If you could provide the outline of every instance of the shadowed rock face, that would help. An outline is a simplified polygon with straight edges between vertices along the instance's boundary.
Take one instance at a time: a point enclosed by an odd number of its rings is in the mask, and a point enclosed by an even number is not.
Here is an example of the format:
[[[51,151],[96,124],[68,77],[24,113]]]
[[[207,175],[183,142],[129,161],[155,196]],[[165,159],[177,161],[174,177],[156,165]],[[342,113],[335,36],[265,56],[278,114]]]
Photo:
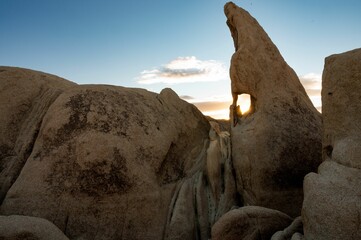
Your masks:
[[[303,178],[308,172],[316,170],[321,161],[321,116],[313,106],[296,74],[286,63],[276,47],[258,23],[249,13],[230,2],[225,5],[225,14],[234,41],[235,51],[232,57],[230,71],[232,91],[235,100],[233,108],[236,104],[236,95],[245,93],[251,95],[252,111],[245,116],[232,116],[239,120],[231,132],[232,142],[232,156],[237,178],[237,183],[238,190],[244,198],[246,204],[264,206],[282,211],[292,216],[299,216],[303,198],[302,189]]]
[[[92,85],[79,86],[68,81],[59,79],[43,79],[39,73],[29,70],[0,68],[0,91],[0,100],[7,103],[0,105],[6,115],[1,114],[0,137],[2,146],[7,146],[5,151],[1,150],[1,164],[6,163],[0,170],[0,178],[5,180],[12,166],[18,164],[17,172],[3,191],[4,200],[0,206],[0,215],[23,215],[43,218],[53,222],[69,239],[209,239],[211,224],[237,203],[232,164],[230,158],[224,163],[220,179],[222,186],[217,205],[213,198],[205,170],[210,126],[208,120],[192,105],[182,100],[170,89],[164,89],[159,95],[145,90],[112,86]],[[17,162],[17,158],[10,158],[12,153],[17,151],[19,143],[28,146],[25,155],[21,155],[21,166]],[[9,131],[10,126],[17,126],[13,132]],[[27,83],[28,76],[32,76],[31,83]],[[11,70],[13,74],[1,75]]]
[[[326,58],[322,80],[322,106],[324,121],[323,144],[323,156],[325,160],[318,169],[318,174],[312,173],[305,176],[304,187],[305,198],[303,204],[302,217],[304,224],[305,239],[343,239],[347,240],[356,239],[361,239],[361,222],[360,218],[361,206],[361,124],[361,48],[340,54],[332,55]]]

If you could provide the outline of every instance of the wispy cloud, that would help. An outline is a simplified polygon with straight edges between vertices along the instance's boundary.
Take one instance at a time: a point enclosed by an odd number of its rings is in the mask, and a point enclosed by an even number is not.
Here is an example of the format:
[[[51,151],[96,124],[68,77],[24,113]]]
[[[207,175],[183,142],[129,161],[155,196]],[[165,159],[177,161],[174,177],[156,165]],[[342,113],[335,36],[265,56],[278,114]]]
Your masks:
[[[162,66],[155,68],[151,70],[146,70],[141,72],[140,76],[136,79],[138,83],[143,84],[153,84],[157,83],[172,84],[186,83],[219,81],[228,79],[228,71],[225,65],[219,61],[211,60],[200,60],[193,56],[188,57],[179,57]]]
[[[305,75],[299,76],[299,78],[311,100],[318,111],[321,111],[321,109],[322,104],[321,99],[322,78],[321,74],[310,73]]]
[[[178,96],[182,99],[188,101],[188,100],[192,100],[195,99],[191,96],[187,95],[181,95],[183,96]]]
[[[304,86],[306,90],[309,89],[321,89],[321,85],[322,81],[321,78],[323,77],[319,74],[311,73],[308,74],[299,76],[300,81],[301,81]]]

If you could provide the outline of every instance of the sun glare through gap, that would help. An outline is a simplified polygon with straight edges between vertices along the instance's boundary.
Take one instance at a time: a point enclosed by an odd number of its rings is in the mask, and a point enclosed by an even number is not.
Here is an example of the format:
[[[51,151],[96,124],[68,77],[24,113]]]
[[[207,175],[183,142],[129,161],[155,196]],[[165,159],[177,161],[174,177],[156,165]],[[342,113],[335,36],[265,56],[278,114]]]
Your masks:
[[[251,98],[249,94],[243,94],[239,95],[237,104],[239,105],[241,110],[242,114],[247,113],[245,112],[249,111],[251,104]]]

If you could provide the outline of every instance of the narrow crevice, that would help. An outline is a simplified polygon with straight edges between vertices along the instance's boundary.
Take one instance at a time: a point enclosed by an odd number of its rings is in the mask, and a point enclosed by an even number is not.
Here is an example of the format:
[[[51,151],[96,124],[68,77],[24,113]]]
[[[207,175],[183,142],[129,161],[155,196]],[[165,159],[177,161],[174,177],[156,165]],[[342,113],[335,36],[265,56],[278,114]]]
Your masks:
[[[325,153],[327,157],[332,159],[332,157],[333,147],[330,145],[326,146],[324,149],[324,153]]]
[[[236,197],[236,202],[237,206],[242,207],[244,203],[244,200],[242,195],[238,192],[238,188],[237,183],[238,183],[237,178],[236,171],[233,166],[233,161],[231,156],[231,158],[230,165],[233,179],[234,181],[235,186],[234,186],[236,190],[236,194],[235,199]],[[242,183],[244,184],[243,178],[242,180],[241,178]],[[244,186],[242,187],[244,190]],[[242,178],[242,176],[240,177]]]
[[[163,232],[163,236],[162,238],[163,240],[166,239],[167,235],[168,227],[170,225],[173,215],[173,213],[181,188],[184,182],[183,179],[182,181],[178,183],[175,187],[176,188],[173,195],[171,202],[168,209],[168,213],[166,225],[164,227]]]
[[[230,164],[229,164],[231,169],[232,177],[234,181],[235,187],[236,197],[235,195],[236,201],[236,205],[240,207],[243,206],[244,202],[243,196],[239,193],[237,183],[238,183],[237,178],[236,171],[233,164],[232,147],[232,136],[230,136],[231,153],[230,160]],[[244,180],[242,178],[242,174],[241,177],[241,181],[244,185]],[[245,186],[241,187],[244,189]]]
[[[193,191],[194,197],[194,209],[195,219],[194,217],[196,232],[196,240],[201,240],[201,234],[199,218],[198,207],[197,201],[198,202],[197,196],[197,192],[198,188],[197,189],[198,178],[194,183],[194,193]]]
[[[162,106],[163,104],[163,102],[159,95],[157,95],[156,98],[160,103]]]
[[[221,179],[220,177],[221,183],[221,194],[224,194],[225,192],[225,165],[223,162],[221,165]]]
[[[67,234],[67,230],[69,219],[69,215],[67,215],[65,219],[64,226],[64,230],[63,232],[66,236]]]

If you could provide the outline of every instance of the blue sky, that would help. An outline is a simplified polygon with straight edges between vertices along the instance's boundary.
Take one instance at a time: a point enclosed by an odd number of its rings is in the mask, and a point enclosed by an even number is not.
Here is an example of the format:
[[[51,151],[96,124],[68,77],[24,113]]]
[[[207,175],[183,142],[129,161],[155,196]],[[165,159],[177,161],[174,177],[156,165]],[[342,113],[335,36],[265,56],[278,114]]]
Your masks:
[[[230,103],[230,81],[227,75],[230,58],[234,51],[231,36],[225,23],[226,19],[223,13],[223,6],[227,1],[215,0],[143,0],[139,1],[109,0],[0,0],[0,65],[24,67],[54,74],[81,84],[108,84],[144,88],[158,92],[165,87],[170,87],[187,100],[195,103],[205,113],[219,118]],[[285,59],[301,78],[316,105],[320,105],[319,96],[320,82],[325,56],[361,47],[361,0],[262,0],[246,1],[233,1],[251,13],[264,28],[283,55]]]

